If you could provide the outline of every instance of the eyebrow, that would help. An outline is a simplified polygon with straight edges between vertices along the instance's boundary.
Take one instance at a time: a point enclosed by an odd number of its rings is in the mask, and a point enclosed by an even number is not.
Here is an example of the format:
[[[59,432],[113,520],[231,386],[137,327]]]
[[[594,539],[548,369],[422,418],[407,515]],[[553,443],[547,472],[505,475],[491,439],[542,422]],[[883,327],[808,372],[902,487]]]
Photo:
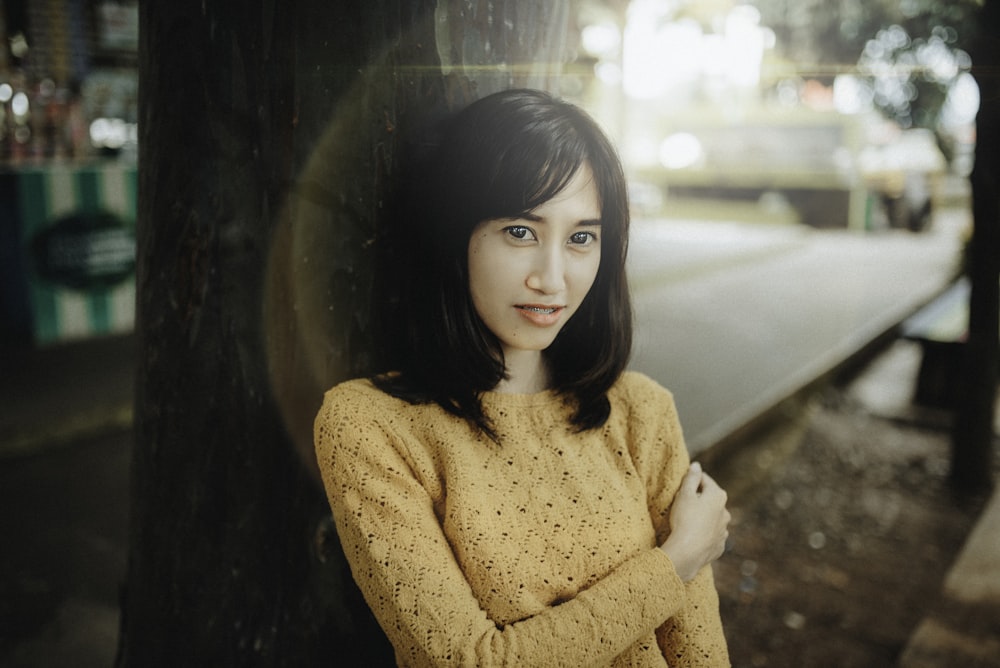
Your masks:
[[[529,212],[523,212],[512,218],[513,219],[523,219],[532,222],[539,222],[544,223],[547,221],[542,217]],[[576,227],[582,227],[595,226],[599,227],[603,225],[601,219],[583,219],[577,222]]]

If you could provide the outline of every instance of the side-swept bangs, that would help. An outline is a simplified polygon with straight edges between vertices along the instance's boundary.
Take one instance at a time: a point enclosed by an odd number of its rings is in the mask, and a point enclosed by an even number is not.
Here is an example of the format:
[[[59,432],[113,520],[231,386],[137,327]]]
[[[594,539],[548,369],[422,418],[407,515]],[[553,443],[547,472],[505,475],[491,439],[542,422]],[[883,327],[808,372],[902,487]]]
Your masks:
[[[450,208],[449,222],[470,229],[484,220],[516,216],[534,209],[560,192],[587,158],[589,153],[586,137],[581,135],[574,118],[558,106],[563,104],[540,96],[534,91],[508,91],[476,102],[455,120],[441,148],[436,168],[435,199]]]

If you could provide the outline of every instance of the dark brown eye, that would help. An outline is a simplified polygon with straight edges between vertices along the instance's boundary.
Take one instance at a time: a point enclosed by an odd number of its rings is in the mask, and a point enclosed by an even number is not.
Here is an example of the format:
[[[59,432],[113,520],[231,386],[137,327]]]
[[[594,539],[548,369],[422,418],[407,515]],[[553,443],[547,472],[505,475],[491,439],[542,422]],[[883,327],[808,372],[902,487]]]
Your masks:
[[[533,237],[530,228],[523,226],[510,226],[505,228],[505,231],[512,237],[519,240],[525,240]]]

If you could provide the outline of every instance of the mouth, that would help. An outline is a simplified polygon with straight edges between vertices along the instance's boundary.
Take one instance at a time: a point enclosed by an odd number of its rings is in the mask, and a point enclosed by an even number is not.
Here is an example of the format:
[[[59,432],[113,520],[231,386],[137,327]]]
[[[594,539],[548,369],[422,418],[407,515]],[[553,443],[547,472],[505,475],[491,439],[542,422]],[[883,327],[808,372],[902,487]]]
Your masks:
[[[526,305],[516,305],[516,308],[527,312],[543,314],[553,314],[560,310],[564,307],[556,306],[530,305],[524,304]]]
[[[561,314],[565,307],[561,306],[554,306],[535,304],[520,304],[515,306],[521,316],[531,323],[537,326],[545,327],[557,324],[560,320]]]

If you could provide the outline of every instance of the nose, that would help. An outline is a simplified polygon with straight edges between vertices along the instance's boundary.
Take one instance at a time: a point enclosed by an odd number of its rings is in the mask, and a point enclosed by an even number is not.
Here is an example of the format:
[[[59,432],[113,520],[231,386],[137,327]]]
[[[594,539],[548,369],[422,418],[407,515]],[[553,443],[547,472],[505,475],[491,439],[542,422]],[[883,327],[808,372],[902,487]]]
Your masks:
[[[540,247],[535,257],[526,282],[527,286],[533,290],[545,294],[558,294],[566,288],[565,277],[565,260],[560,249]]]

